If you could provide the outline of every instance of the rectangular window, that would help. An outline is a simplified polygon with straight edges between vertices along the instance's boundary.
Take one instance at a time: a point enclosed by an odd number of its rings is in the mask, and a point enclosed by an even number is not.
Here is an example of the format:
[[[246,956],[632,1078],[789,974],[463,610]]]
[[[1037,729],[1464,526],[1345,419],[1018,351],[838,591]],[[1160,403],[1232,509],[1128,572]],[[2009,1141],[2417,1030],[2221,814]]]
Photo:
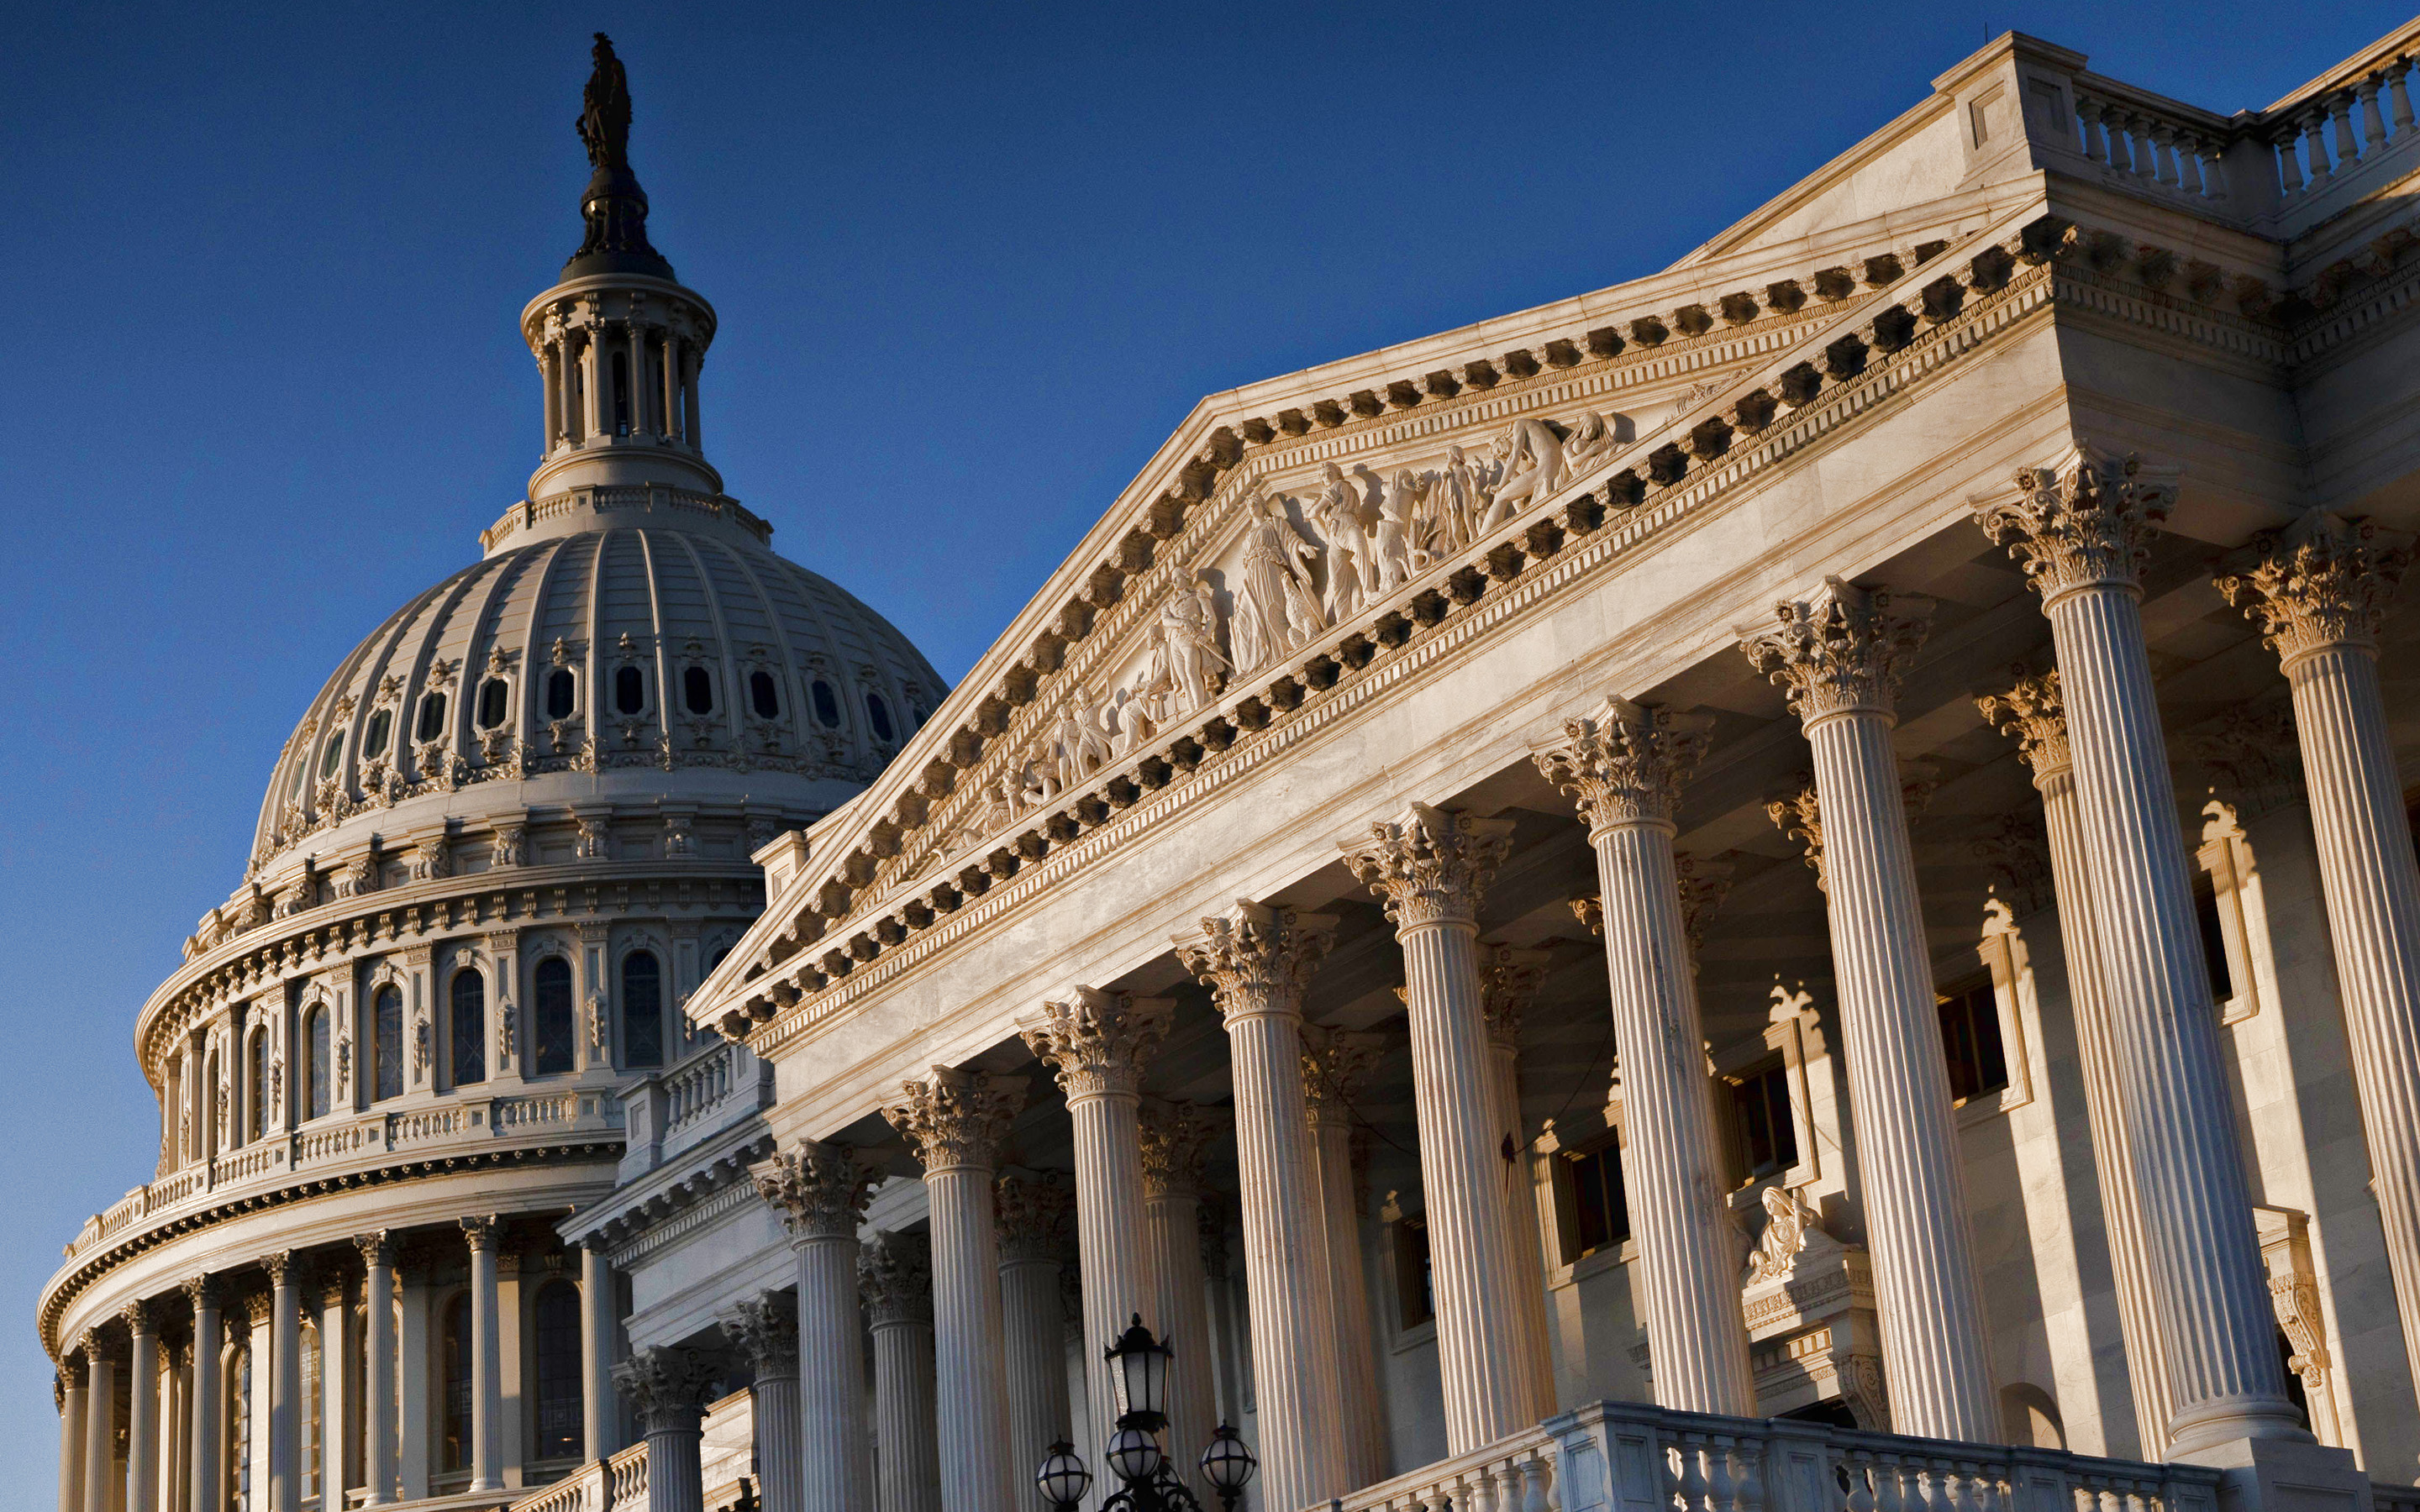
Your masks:
[[[1602,1250],[1616,1249],[1630,1238],[1631,1231],[1617,1141],[1608,1140],[1590,1149],[1561,1152],[1559,1174],[1568,1194],[1571,1223],[1564,1236],[1564,1261],[1568,1264]]]
[[[1432,1264],[1428,1229],[1422,1217],[1412,1216],[1400,1219],[1394,1226],[1393,1247],[1402,1331],[1407,1331],[1435,1319]]]
[[[1959,1103],[2007,1088],[2009,1075],[1999,1022],[1997,995],[1991,979],[1985,978],[1937,999],[1947,1072],[1953,1098]]]
[[[2205,965],[2215,1003],[2223,1010],[2236,995],[2226,947],[2226,933],[2214,883],[2205,872],[2195,895],[2195,916]]]
[[[1787,1064],[1777,1064],[1732,1084],[1730,1089],[1735,1125],[1739,1134],[1744,1182],[1784,1172],[1797,1164],[1798,1156]]]

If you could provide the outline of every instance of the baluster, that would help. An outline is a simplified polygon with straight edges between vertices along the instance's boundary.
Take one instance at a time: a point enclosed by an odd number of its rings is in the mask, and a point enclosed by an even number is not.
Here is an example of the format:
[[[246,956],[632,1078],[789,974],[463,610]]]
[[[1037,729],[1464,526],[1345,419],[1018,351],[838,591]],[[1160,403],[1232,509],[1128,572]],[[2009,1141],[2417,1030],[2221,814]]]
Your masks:
[[[2314,193],[2333,177],[2326,144],[2326,132],[2329,117],[2325,107],[2313,107],[2304,116],[2307,176]]]
[[[2107,135],[2109,166],[2118,172],[2131,174],[2136,171],[2133,151],[2133,143],[2130,134],[2126,114],[2114,106],[2104,106],[2102,113],[2102,125]]]
[[[2154,120],[2149,125],[2152,162],[2153,182],[2174,187],[2180,185],[2181,177],[2174,164],[2174,129],[2165,123]]]
[[[2133,171],[2138,177],[2156,182],[2161,182],[2156,143],[2152,135],[2153,123],[2149,117],[2140,113],[2130,112],[2126,118]]]
[[[2327,108],[2335,128],[2335,161],[2339,171],[2346,171],[2358,162],[2361,156],[2361,149],[2355,136],[2352,118],[2353,107],[2350,92],[2340,90],[2329,102]]]
[[[2296,148],[2297,135],[2289,129],[2285,134],[2270,143],[2277,161],[2282,199],[2290,200],[2304,191],[2304,183],[2300,159]]]
[[[1735,1504],[1741,1512],[1761,1512],[1767,1499],[1761,1473],[1764,1457],[1762,1444],[1753,1440],[1743,1440],[1737,1445],[1738,1478]]]
[[[1842,1492],[1840,1503],[1844,1512],[1878,1512],[1871,1465],[1862,1462],[1847,1462],[1844,1458],[1835,1465],[1835,1486],[1840,1488]]]
[[[2383,70],[2386,85],[2390,97],[2393,140],[2399,144],[2414,129],[2414,115],[2410,96],[2408,80],[2411,59],[2399,56]]]
[[[1684,1442],[1677,1446],[1682,1469],[1679,1486],[1684,1512],[1709,1512],[1708,1483],[1699,1447],[1693,1443]]]
[[[1900,1463],[1896,1456],[1877,1456],[1871,1467],[1877,1512],[1912,1512],[1908,1505],[1907,1488],[1903,1481]]]
[[[2106,164],[2108,151],[2101,135],[2100,117],[2102,109],[2101,102],[2079,95],[2076,106],[2077,116],[2084,154],[2089,162]]]
[[[1545,1452],[1534,1452],[1525,1466],[1525,1478],[1527,1489],[1523,1512],[1559,1512],[1559,1491],[1555,1479],[1556,1461]]]
[[[1738,1512],[1735,1500],[1736,1483],[1730,1465],[1730,1441],[1726,1437],[1714,1437],[1709,1439],[1704,1452],[1708,1470],[1708,1499],[1713,1512]]]
[[[2366,155],[2375,155],[2386,142],[2386,126],[2380,108],[2379,96],[2383,86],[2382,75],[2373,74],[2356,84],[2355,92],[2362,117],[2362,126],[2366,146]]]

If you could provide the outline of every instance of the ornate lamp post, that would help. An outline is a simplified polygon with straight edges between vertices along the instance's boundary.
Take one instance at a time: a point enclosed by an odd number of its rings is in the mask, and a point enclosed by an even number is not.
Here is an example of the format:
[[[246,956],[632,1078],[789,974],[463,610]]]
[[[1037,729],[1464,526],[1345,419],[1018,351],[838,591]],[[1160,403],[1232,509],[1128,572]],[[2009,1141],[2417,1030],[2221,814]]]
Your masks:
[[[1168,1462],[1156,1436],[1166,1424],[1166,1391],[1172,1350],[1154,1338],[1138,1315],[1105,1357],[1115,1368],[1111,1380],[1120,1412],[1104,1459],[1123,1486],[1104,1502],[1102,1512],[1202,1512],[1201,1504]],[[1218,1498],[1223,1512],[1230,1512],[1258,1464],[1232,1426],[1221,1424],[1201,1459],[1200,1471]],[[1064,1441],[1051,1446],[1034,1479],[1045,1503],[1056,1512],[1072,1512],[1093,1482],[1093,1474]]]

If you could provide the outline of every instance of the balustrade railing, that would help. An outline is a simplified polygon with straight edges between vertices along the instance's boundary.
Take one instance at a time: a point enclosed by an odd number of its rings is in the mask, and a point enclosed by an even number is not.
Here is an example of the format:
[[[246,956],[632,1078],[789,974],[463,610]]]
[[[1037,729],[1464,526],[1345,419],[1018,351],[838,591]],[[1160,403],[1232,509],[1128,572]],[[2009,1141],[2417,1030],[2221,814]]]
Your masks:
[[[1433,1464],[1331,1503],[1329,1512],[1556,1512],[1554,1441],[1545,1428],[1536,1428],[1454,1458]]]
[[[665,1134],[673,1134],[717,1109],[731,1096],[737,1080],[738,1047],[724,1041],[709,1047],[667,1073],[662,1081],[666,1105]]]
[[[602,1500],[606,1488],[605,1462],[590,1462],[550,1486],[512,1503],[509,1512],[609,1512]]]
[[[2120,91],[2081,75],[2073,83],[2078,129],[2085,157],[2140,188],[2199,201],[2226,201],[2232,198],[2223,159],[2231,136],[2225,124],[2192,119],[2181,112],[2169,110],[2133,91]]]
[[[2408,147],[2420,132],[2416,126],[2410,82],[2415,58],[2408,53],[2379,59],[2367,72],[2313,89],[2301,100],[2283,102],[2264,114],[2269,122],[2266,140],[2275,154],[2281,198],[2288,204],[2320,195],[2336,182]]]
[[[647,1504],[648,1478],[647,1446],[644,1440],[611,1458],[605,1464],[611,1498],[601,1512],[641,1512]]]

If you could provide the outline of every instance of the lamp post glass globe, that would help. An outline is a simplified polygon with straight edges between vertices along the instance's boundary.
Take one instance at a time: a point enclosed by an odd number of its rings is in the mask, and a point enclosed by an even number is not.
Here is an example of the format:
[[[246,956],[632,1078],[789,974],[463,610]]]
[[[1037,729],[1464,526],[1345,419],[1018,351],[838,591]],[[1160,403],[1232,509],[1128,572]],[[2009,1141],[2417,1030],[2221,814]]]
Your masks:
[[[1171,1349],[1156,1340],[1135,1314],[1129,1327],[1104,1355],[1114,1367],[1112,1379],[1121,1422],[1135,1417],[1139,1427],[1156,1428],[1165,1423],[1167,1380]],[[1147,1414],[1149,1422],[1140,1421]]]
[[[1046,1504],[1061,1512],[1078,1506],[1093,1480],[1093,1476],[1069,1442],[1063,1440],[1051,1445],[1035,1475],[1035,1483]]]
[[[1149,1480],[1163,1464],[1163,1453],[1155,1436],[1150,1432],[1139,1427],[1127,1427],[1115,1433],[1107,1445],[1105,1458],[1109,1468],[1124,1483],[1136,1484]]]
[[[1201,1473],[1213,1489],[1230,1503],[1252,1477],[1257,1468],[1257,1460],[1231,1424],[1221,1423],[1199,1462]]]

